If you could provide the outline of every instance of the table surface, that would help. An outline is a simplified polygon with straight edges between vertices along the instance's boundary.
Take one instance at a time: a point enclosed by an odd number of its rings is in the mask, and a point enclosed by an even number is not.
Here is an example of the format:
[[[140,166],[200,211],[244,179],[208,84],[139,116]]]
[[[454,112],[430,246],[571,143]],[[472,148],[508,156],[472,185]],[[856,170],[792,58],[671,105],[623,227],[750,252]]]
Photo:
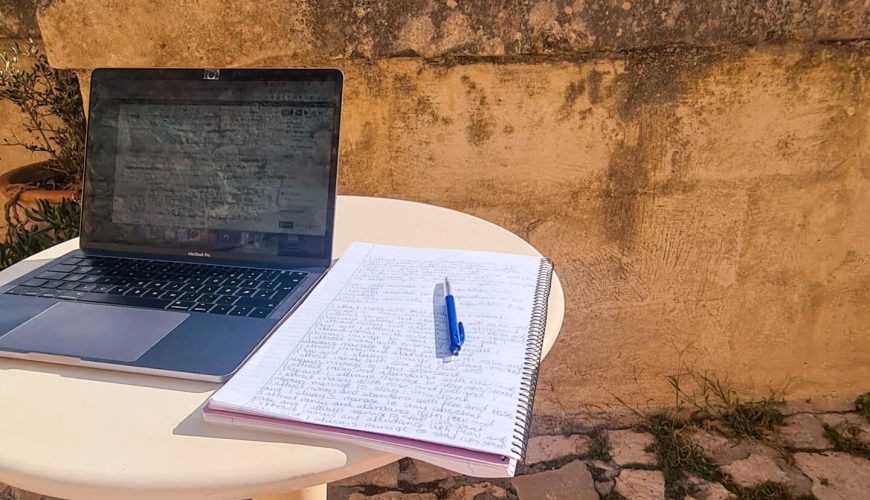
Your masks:
[[[388,464],[400,457],[360,447],[210,425],[201,420],[201,406],[219,384],[5,359],[0,359],[0,481],[39,493],[63,497],[241,497],[297,490],[347,477]],[[430,205],[390,199],[340,196],[337,203],[334,257],[340,256],[351,242],[360,241],[411,246],[469,249],[540,255],[531,245],[503,228],[470,215]],[[564,295],[558,277],[554,276],[550,297],[544,355],[557,338],[564,314]],[[76,239],[47,250],[0,273],[2,284],[79,245]]]

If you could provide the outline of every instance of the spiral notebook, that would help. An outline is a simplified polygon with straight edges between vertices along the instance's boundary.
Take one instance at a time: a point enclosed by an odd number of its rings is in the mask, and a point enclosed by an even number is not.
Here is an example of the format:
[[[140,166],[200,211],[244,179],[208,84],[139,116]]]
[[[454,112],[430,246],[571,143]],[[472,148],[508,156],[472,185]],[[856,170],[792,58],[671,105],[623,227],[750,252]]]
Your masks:
[[[481,477],[512,477],[527,443],[544,333],[552,266],[546,258],[487,252],[413,248],[354,243],[311,294],[230,381],[212,395],[203,415],[210,422],[338,440],[415,458],[461,473]],[[465,324],[466,340],[458,357],[450,354],[443,286],[445,276],[450,278],[460,320]]]

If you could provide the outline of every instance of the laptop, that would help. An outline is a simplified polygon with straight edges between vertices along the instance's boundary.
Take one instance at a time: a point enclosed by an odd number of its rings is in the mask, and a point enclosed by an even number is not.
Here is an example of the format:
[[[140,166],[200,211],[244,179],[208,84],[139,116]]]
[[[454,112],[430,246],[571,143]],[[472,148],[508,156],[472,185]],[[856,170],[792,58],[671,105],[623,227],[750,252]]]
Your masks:
[[[82,206],[80,247],[0,287],[0,356],[211,381],[225,381],[314,287],[330,266],[333,240],[339,132],[343,75],[335,69],[97,69],[92,74]]]

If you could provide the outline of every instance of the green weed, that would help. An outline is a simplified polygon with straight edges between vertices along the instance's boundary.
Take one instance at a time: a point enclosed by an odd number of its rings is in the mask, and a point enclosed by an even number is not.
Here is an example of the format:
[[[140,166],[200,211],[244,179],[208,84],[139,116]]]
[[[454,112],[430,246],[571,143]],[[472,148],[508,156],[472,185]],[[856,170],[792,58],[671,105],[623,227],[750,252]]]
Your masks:
[[[600,500],[628,500],[627,498],[613,489],[606,495],[602,495],[600,496]]]
[[[748,401],[741,398],[728,382],[708,373],[698,373],[690,370],[680,375],[670,376],[667,379],[674,391],[678,409],[687,406],[692,410],[692,420],[700,420],[715,418],[721,420],[738,436],[745,437],[763,438],[766,431],[772,430],[775,426],[782,425],[784,418],[779,408],[783,403],[785,388],[771,389],[768,395],[761,399]],[[687,387],[683,382],[686,377],[691,381],[691,387]]]
[[[856,399],[855,403],[857,412],[862,415],[867,419],[868,423],[870,423],[870,391],[861,395]]]
[[[589,452],[586,457],[588,459],[595,459],[607,462],[611,461],[611,456],[609,452],[609,445],[607,442],[603,432],[596,430],[590,435],[591,439],[590,448]]]
[[[825,424],[823,425],[825,437],[831,441],[836,451],[841,451],[865,458],[870,460],[870,444],[862,441],[857,438],[861,432],[860,428],[853,425],[848,425],[835,427]]]
[[[740,500],[793,500],[794,497],[791,495],[783,484],[771,482],[765,482],[749,488],[740,488],[737,495]]]

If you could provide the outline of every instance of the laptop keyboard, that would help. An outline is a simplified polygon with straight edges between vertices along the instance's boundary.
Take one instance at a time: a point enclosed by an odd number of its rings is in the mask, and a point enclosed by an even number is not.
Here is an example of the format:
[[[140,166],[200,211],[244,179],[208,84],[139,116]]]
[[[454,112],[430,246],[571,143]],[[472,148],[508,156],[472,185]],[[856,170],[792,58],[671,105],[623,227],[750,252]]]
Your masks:
[[[266,317],[308,276],[307,272],[212,265],[110,257],[72,257],[56,264],[34,277],[6,292],[11,294],[159,309],[262,318]]]

